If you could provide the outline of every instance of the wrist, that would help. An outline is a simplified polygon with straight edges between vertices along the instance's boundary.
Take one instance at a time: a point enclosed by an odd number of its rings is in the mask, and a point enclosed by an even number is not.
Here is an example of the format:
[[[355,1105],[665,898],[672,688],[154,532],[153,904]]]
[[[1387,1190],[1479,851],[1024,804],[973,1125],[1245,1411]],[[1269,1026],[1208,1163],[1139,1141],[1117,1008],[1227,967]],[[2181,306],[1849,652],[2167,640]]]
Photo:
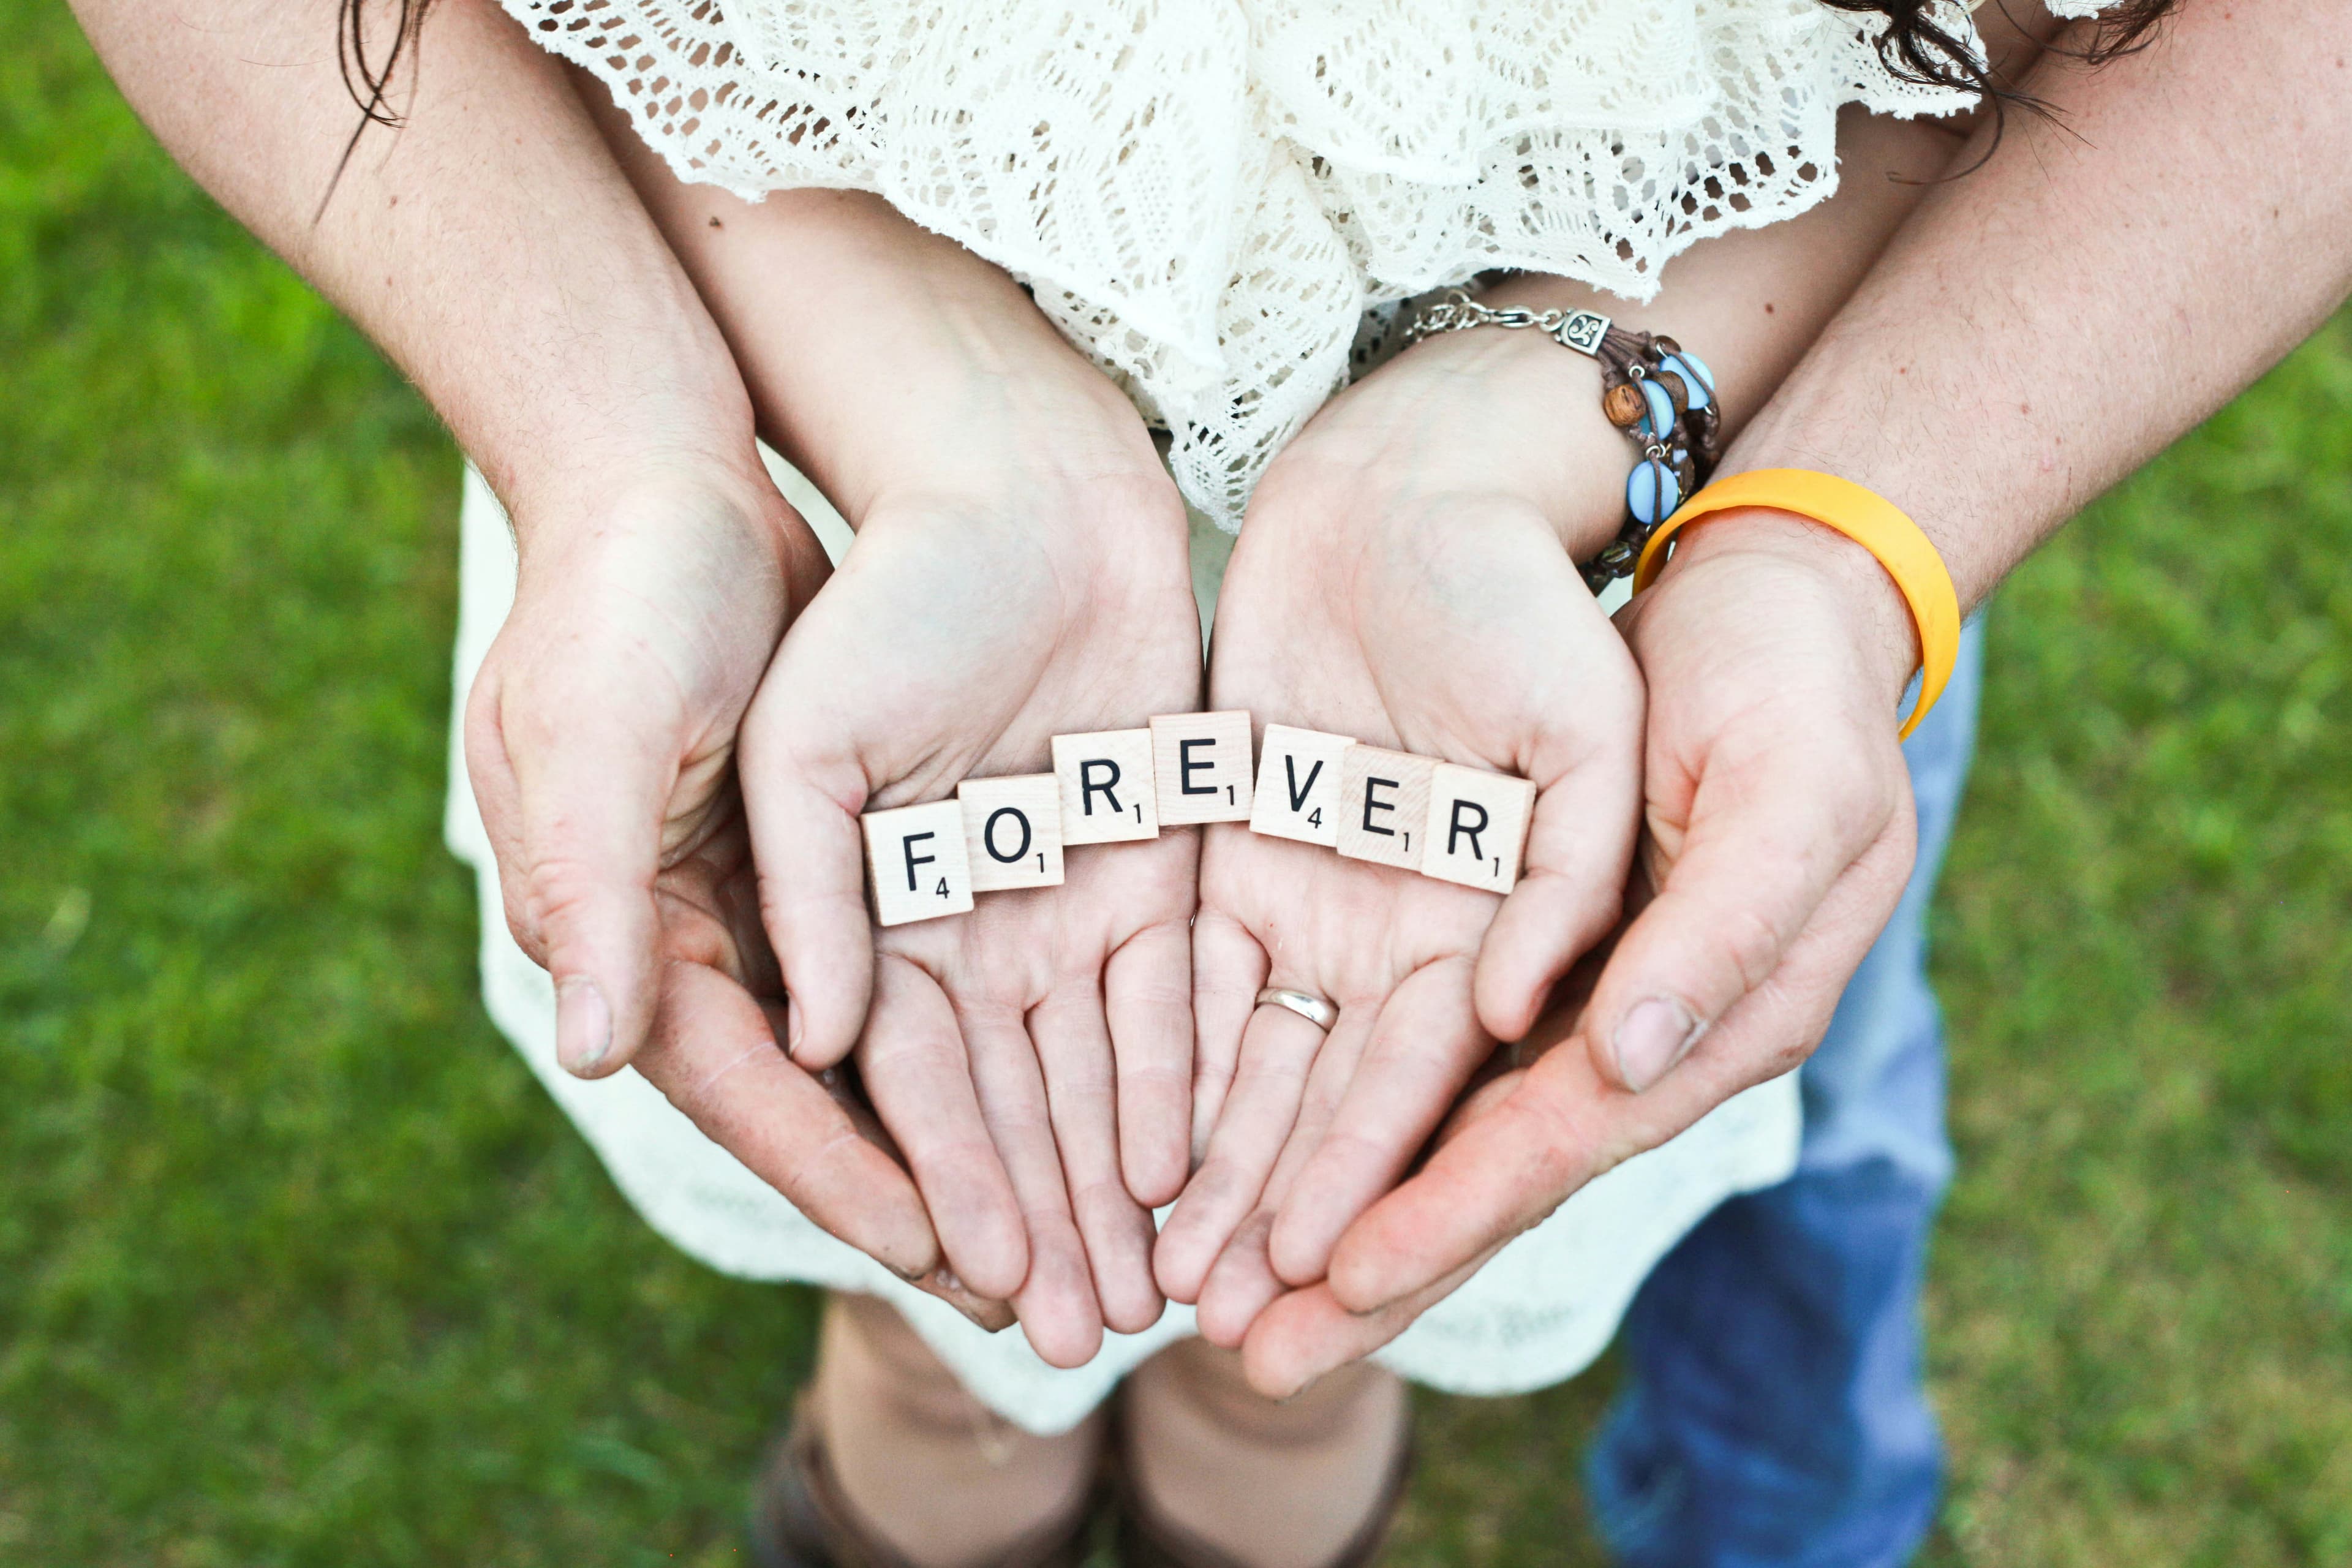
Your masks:
[[[729,596],[771,597],[778,629],[804,605],[831,570],[823,548],[770,478],[754,449],[737,459],[698,448],[666,448],[610,457],[565,473],[531,472],[504,490],[492,479],[512,521],[521,572],[527,577],[584,571],[600,575],[652,550],[673,561],[695,563],[725,584]]]
[[[1659,580],[1661,586],[1677,574],[1712,563],[1750,559],[1769,562],[1779,570],[1801,572],[1824,585],[1823,602],[1839,607],[1841,626],[1870,680],[1897,697],[1919,667],[1921,656],[1916,628],[1908,605],[1889,573],[1868,550],[1839,532],[1797,514],[1761,507],[1726,510],[1693,522],[1675,539],[1673,556]]]
[[[1178,589],[1190,598],[1190,515],[1166,470],[1159,467],[1073,473],[1042,462],[962,484],[903,479],[876,496],[856,524],[860,551],[882,550],[987,564],[1041,595],[1034,613],[1049,605],[1062,616],[1113,616]]]
[[[1324,498],[1318,510],[1351,531],[1377,519],[1459,518],[1488,508],[1536,513],[1574,562],[1589,562],[1616,537],[1625,520],[1625,479],[1636,454],[1601,408],[1601,383],[1596,363],[1536,331],[1486,328],[1434,334],[1411,346],[1328,405],[1285,452],[1267,479],[1277,493],[1311,485]]]
[[[683,365],[671,366],[671,385],[593,388],[575,411],[546,410],[537,418],[520,411],[489,431],[461,432],[461,445],[508,510],[521,555],[555,552],[574,534],[612,524],[651,506],[656,517],[676,510],[682,501],[712,517],[739,512],[782,559],[790,531],[806,532],[778,493],[758,450],[750,397],[729,361],[721,373],[683,381]],[[676,360],[701,362],[708,354],[680,353]]]

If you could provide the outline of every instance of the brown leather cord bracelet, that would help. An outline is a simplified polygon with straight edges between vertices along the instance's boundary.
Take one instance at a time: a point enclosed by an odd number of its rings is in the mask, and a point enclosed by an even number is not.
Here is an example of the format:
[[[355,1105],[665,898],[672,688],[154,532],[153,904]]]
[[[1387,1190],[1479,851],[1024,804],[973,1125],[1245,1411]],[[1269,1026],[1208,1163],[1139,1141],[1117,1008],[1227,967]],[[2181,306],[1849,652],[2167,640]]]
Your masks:
[[[1579,571],[1596,595],[1613,580],[1631,574],[1651,533],[1709,478],[1719,456],[1720,414],[1711,371],[1671,337],[1618,327],[1606,316],[1591,310],[1486,306],[1459,288],[1420,310],[1403,335],[1409,343],[1436,333],[1486,326],[1539,330],[1562,345],[1595,360],[1601,371],[1601,408],[1606,419],[1628,436],[1640,454],[1626,487],[1626,521],[1616,538]]]

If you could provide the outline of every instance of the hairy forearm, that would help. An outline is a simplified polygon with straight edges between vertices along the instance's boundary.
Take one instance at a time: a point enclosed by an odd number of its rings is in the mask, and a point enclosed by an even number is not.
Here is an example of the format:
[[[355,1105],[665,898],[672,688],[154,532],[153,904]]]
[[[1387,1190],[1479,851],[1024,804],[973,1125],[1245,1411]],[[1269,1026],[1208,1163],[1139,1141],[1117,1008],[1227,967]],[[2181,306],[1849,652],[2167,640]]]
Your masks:
[[[1487,292],[1490,302],[1595,309],[1623,326],[1670,335],[1706,361],[1717,378],[1727,434],[1736,434],[1761,406],[1851,294],[1928,186],[1948,168],[1961,143],[1934,121],[1905,121],[1869,116],[1855,108],[1841,117],[1839,188],[1827,201],[1797,217],[1754,230],[1738,230],[1696,244],[1665,267],[1656,298],[1637,305],[1567,279],[1528,274],[1511,278]]]
[[[530,519],[536,491],[592,495],[602,479],[656,456],[751,465],[749,408],[722,340],[554,63],[488,0],[441,0],[428,15],[416,63],[390,100],[407,118],[403,129],[369,128],[336,176],[360,114],[338,71],[334,6],[303,0],[75,0],[79,18],[127,97],[168,149],[221,203],[360,324],[414,380],[519,514]]]
[[[1946,557],[1965,608],[2070,516],[2243,387],[2313,331],[2352,289],[2352,18],[2338,0],[2273,0],[2257,6],[2190,0],[2153,48],[2090,72],[2053,53],[2027,84],[2063,112],[2055,124],[2012,113],[2007,139],[1983,167],[1931,192],[1848,304],[1729,455],[1724,471],[1789,465],[1833,471],[1887,495],[1922,524]]]

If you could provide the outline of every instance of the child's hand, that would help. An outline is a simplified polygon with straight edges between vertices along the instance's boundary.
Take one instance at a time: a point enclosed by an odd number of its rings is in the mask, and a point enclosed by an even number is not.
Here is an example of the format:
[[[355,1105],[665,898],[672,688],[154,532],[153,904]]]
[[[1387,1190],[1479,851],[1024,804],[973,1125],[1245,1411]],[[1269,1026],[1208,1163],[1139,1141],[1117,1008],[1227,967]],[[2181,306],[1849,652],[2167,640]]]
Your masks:
[[[859,533],[842,566],[785,638],[741,729],[741,770],[764,920],[781,965],[792,1057],[812,1071],[855,1056],[867,1094],[915,1175],[953,1273],[980,1295],[1012,1300],[1041,1355],[1071,1365],[1093,1355],[1103,1326],[1139,1331],[1163,1309],[1150,1272],[1150,1205],[1171,1198],[1186,1173],[1191,1044],[1189,923],[1195,900],[1196,835],[1071,850],[1062,888],[987,895],[973,913],[874,932],[865,910],[861,812],[950,796],[962,778],[1048,771],[1050,736],[1123,727],[1199,707],[1202,668],[1181,505],[1133,407],[1066,345],[1004,274],[866,198],[804,191],[751,208],[715,193],[674,191],[673,234],[729,333],[767,430],[839,506]]]
[[[1135,484],[1060,489],[1037,473],[1003,490],[1003,508],[870,511],[845,566],[787,638],[744,727],[745,780],[759,853],[763,903],[795,1006],[794,1058],[814,1068],[838,1060],[853,1045],[868,1094],[912,1166],[951,1267],[976,1292],[1013,1300],[1041,1356],[1068,1365],[1093,1355],[1103,1322],[1126,1332],[1150,1326],[1162,1308],[1149,1270],[1150,1204],[1171,1197],[1185,1175],[1191,1026],[1187,1004],[1197,838],[1172,828],[1160,840],[1068,849],[1065,886],[986,895],[971,913],[869,932],[863,900],[859,812],[945,796],[966,776],[1047,772],[1051,735],[1124,727],[1198,705],[1198,630],[1173,494]]]
[[[1341,396],[1287,450],[1262,485],[1228,574],[1213,644],[1212,707],[1532,778],[1539,789],[1523,879],[1507,899],[1230,827],[1212,828],[1205,845],[1195,962],[1199,1048],[1194,1125],[1206,1154],[1157,1247],[1158,1279],[1171,1297],[1198,1300],[1203,1333],[1232,1345],[1283,1289],[1320,1279],[1341,1230],[1398,1181],[1495,1044],[1526,1033],[1559,974],[1614,922],[1638,820],[1642,689],[1633,661],[1572,563],[1613,535],[1619,518],[1592,497],[1622,487],[1625,447],[1594,410],[1591,366],[1536,334],[1484,333],[1430,342]],[[1254,998],[1268,984],[1327,996],[1340,1009],[1332,1033]]]

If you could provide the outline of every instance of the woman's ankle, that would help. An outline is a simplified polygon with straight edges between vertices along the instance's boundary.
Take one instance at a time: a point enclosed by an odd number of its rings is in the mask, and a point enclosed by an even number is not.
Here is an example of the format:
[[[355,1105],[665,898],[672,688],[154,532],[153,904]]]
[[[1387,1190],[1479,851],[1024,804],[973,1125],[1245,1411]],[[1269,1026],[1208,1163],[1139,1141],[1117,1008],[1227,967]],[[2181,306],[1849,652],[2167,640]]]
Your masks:
[[[1093,1486],[1103,1433],[1099,1415],[1055,1436],[1037,1436],[1006,1422],[972,1396],[892,1308],[876,1297],[829,1295],[805,1417],[818,1423],[827,1459],[844,1500],[870,1533],[920,1568],[955,1568],[998,1560],[1007,1549],[1076,1515],[1086,1505]]]
[[[1171,1347],[1131,1374],[1121,1394],[1120,1438],[1129,1483],[1150,1522],[1186,1535],[1250,1568],[1325,1568],[1361,1537],[1373,1516],[1390,1506],[1396,1472],[1410,1439],[1410,1399],[1400,1378],[1365,1363],[1340,1369],[1287,1402],[1268,1401],[1246,1387],[1238,1356],[1193,1339]]]

